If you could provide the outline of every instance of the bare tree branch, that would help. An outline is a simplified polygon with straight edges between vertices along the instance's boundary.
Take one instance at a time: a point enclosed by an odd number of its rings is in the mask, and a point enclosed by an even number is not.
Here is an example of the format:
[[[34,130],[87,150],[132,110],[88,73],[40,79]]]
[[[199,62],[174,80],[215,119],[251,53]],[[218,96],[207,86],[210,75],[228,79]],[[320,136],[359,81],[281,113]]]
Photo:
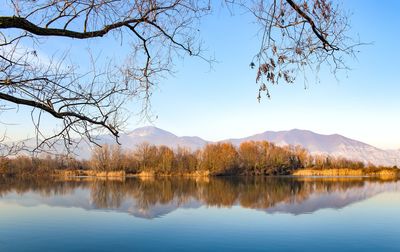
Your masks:
[[[3,104],[30,108],[38,149],[43,146],[51,147],[62,140],[67,148],[73,143],[79,143],[83,139],[89,143],[98,144],[96,135],[107,131],[117,140],[126,119],[126,105],[133,101],[142,103],[141,113],[148,115],[151,95],[162,77],[171,73],[176,59],[184,55],[195,56],[204,59],[199,38],[199,19],[211,12],[211,0],[75,0],[6,0],[0,18],[0,112]],[[346,57],[354,57],[360,42],[354,42],[347,34],[350,26],[348,16],[338,4],[328,0],[223,0],[227,5],[242,8],[251,12],[261,26],[261,45],[250,66],[257,69],[256,82],[259,87],[258,100],[264,91],[269,98],[269,85],[277,84],[281,80],[292,84],[298,75],[312,71],[317,72],[322,65],[327,65],[334,74],[339,70],[347,70]],[[100,41],[112,43],[118,42],[125,52],[124,58],[109,58],[98,52],[89,51],[87,59],[82,53],[75,61],[68,62],[70,52],[59,53],[50,58],[41,57],[47,46],[62,40],[76,43],[80,40]],[[54,117],[60,125],[54,132],[44,132],[42,117]]]
[[[67,148],[73,143],[79,143],[79,137],[84,137],[89,143],[98,144],[95,135],[105,130],[117,139],[126,118],[124,106],[132,100],[142,100],[144,114],[148,109],[153,87],[157,86],[159,78],[170,72],[176,55],[185,54],[202,57],[201,50],[197,45],[197,19],[210,12],[210,1],[172,0],[155,1],[151,0],[95,0],[87,1],[67,0],[6,0],[7,15],[0,16],[0,100],[9,105],[20,105],[32,109],[31,117],[36,134],[37,143],[36,150],[45,145],[48,149],[53,146],[60,140],[64,141]],[[77,62],[66,63],[69,51],[45,61],[41,56],[40,48],[53,41],[54,37],[61,39],[70,39],[89,40],[103,37],[109,41],[118,40],[125,47],[129,46],[132,51],[127,51],[125,60],[116,59],[106,60],[106,65],[102,66],[99,62],[104,62],[104,58],[99,60],[89,53],[90,68]],[[43,132],[41,117],[49,115],[61,122],[62,127],[53,133]],[[39,50],[24,47],[30,43],[38,46]]]

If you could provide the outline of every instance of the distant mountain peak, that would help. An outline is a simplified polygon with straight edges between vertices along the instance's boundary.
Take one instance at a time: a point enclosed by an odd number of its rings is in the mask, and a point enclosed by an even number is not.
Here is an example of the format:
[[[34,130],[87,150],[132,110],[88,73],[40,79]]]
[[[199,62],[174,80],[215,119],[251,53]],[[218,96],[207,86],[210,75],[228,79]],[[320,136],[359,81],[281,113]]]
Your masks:
[[[333,157],[341,157],[356,161],[361,161],[365,163],[372,163],[376,165],[380,165],[391,166],[400,164],[400,153],[396,151],[385,151],[362,142],[348,138],[338,134],[328,134],[330,135],[316,133],[309,130],[295,129],[282,131],[268,131],[243,138],[231,139],[225,140],[225,142],[230,142],[237,146],[246,141],[266,141],[274,143],[279,146],[287,145],[300,146],[308,150],[311,154],[320,155],[329,155]]]
[[[314,132],[309,130],[301,129],[293,128],[295,129],[293,129],[286,131],[279,131],[277,132],[282,132],[282,133],[284,132],[294,134],[307,134],[311,135],[326,136],[334,136],[332,135],[341,136],[337,134],[329,135],[331,134],[323,134]]]
[[[135,137],[139,137],[158,136],[163,136],[161,135],[168,136],[176,136],[170,132],[167,131],[156,127],[154,126],[145,126],[136,129],[127,134],[128,136]]]

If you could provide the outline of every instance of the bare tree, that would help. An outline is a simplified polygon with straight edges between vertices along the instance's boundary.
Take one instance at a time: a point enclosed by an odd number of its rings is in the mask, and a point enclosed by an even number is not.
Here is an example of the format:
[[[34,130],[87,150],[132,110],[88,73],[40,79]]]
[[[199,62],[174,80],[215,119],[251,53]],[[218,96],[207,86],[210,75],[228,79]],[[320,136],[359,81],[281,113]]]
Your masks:
[[[158,1],[154,0],[7,0],[2,5],[2,12],[9,15],[0,16],[0,100],[2,104],[32,107],[32,119],[36,129],[39,149],[43,144],[50,145],[60,139],[64,139],[66,147],[73,143],[74,136],[84,136],[87,140],[96,143],[93,134],[105,129],[118,140],[118,135],[123,122],[123,105],[128,99],[136,98],[143,101],[143,111],[147,110],[148,102],[154,86],[162,75],[170,71],[173,57],[185,55],[200,56],[200,49],[197,37],[196,20],[209,11],[209,1],[171,0]],[[46,42],[56,37],[67,40],[86,40],[107,37],[118,40],[131,48],[123,62],[111,62],[102,68],[93,57],[91,70],[83,71],[87,66],[72,65],[67,62],[67,52],[62,56],[43,62],[37,50],[24,46],[29,42],[43,48]],[[44,113],[62,121],[62,128],[51,136],[41,131],[41,118]]]
[[[151,94],[160,77],[169,72],[176,57],[188,55],[202,57],[200,43],[198,36],[198,19],[211,12],[211,3],[207,0],[194,1],[190,0],[4,0],[1,8],[0,25],[0,106],[24,106],[32,109],[32,120],[36,129],[37,149],[47,144],[49,148],[61,138],[67,147],[74,143],[75,136],[80,136],[90,142],[96,143],[95,135],[105,130],[112,134],[117,141],[124,119],[124,104],[131,99],[138,99],[143,102],[143,111],[147,111]],[[262,28],[261,47],[250,66],[257,69],[256,81],[259,85],[259,100],[263,91],[269,96],[267,83],[276,84],[281,79],[291,84],[297,75],[307,67],[318,70],[321,64],[327,63],[333,72],[347,68],[344,57],[348,55],[354,55],[354,45],[346,34],[349,27],[348,16],[340,7],[327,0],[256,0],[252,1],[224,0],[228,5],[247,9],[255,15]],[[66,40],[98,40],[105,37],[119,42],[129,48],[126,59],[119,61],[110,61],[102,67],[94,57],[90,58],[91,65],[90,69],[75,62],[68,64],[68,51],[62,55],[43,61],[35,47],[44,47],[48,41],[52,41],[56,38]],[[43,114],[60,120],[62,127],[50,135],[42,130],[41,121]],[[26,47],[29,43],[35,46]]]
[[[249,66],[257,69],[256,82],[259,86],[258,101],[264,91],[269,99],[268,84],[277,84],[281,80],[292,84],[299,74],[303,74],[304,81],[307,82],[307,73],[317,73],[324,64],[335,76],[338,70],[349,70],[346,59],[355,57],[357,52],[356,48],[363,44],[348,35],[350,27],[349,14],[342,8],[338,2],[327,0],[255,0],[251,5],[246,1],[239,1],[239,5],[248,9],[256,18],[261,28],[262,35],[260,49]]]

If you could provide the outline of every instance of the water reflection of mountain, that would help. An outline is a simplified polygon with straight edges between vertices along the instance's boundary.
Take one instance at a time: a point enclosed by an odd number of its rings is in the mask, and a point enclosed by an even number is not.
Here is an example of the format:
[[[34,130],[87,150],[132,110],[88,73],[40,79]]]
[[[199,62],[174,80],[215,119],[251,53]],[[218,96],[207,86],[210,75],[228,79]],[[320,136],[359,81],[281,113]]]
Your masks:
[[[217,207],[225,207],[238,206],[260,210],[270,213],[283,212],[281,213],[299,214],[308,213],[327,208],[339,209],[356,202],[362,201],[383,192],[400,190],[400,181],[381,181],[376,179],[360,178],[317,178],[313,179],[299,178],[259,178],[216,178],[194,179],[164,178],[147,180],[131,179],[116,181],[111,180],[81,179],[67,180],[0,178],[0,202],[10,202],[25,206],[35,206],[41,204],[58,207],[74,207],[89,210],[104,210],[128,213],[140,218],[156,218],[172,212],[177,209],[198,208],[202,206]]]

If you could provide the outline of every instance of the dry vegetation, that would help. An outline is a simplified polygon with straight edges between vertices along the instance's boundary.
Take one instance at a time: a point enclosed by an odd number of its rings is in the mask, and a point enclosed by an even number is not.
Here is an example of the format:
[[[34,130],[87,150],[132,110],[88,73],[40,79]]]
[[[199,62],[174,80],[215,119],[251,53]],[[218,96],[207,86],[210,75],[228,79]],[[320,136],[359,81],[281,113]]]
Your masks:
[[[366,168],[345,168],[339,169],[335,168],[329,169],[317,169],[319,168],[311,169],[300,169],[293,172],[293,175],[298,176],[374,176],[382,178],[391,178],[399,176],[399,169],[395,168],[381,167],[368,167]]]
[[[397,176],[399,171],[397,168],[379,167],[349,160],[324,156],[311,156],[307,151],[300,147],[289,146],[281,147],[265,141],[250,141],[242,143],[238,148],[230,143],[217,143],[209,144],[197,151],[193,151],[183,148],[172,149],[166,146],[157,146],[144,143],[140,145],[133,151],[124,151],[119,145],[98,147],[94,149],[90,160],[79,160],[66,156],[47,157],[38,158],[23,156],[19,156],[15,158],[0,157],[0,174],[12,176],[43,175],[53,175],[65,177],[80,176],[114,177],[135,176],[149,177],[158,176],[170,176],[174,175],[198,177],[202,176],[239,175],[254,176],[265,175],[328,176],[373,176],[390,177]]]

